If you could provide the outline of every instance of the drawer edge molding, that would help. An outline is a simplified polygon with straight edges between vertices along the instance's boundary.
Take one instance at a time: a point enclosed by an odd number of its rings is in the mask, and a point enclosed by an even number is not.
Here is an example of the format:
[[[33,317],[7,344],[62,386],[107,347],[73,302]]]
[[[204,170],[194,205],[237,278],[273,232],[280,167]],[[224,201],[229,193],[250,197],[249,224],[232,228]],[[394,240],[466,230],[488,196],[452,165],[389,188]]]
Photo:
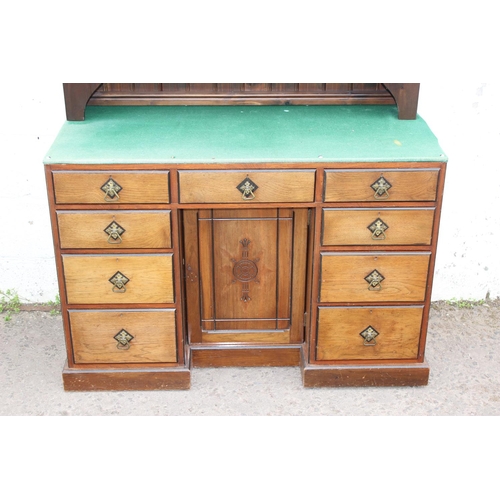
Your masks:
[[[63,268],[68,306],[74,305],[123,304],[167,304],[174,303],[173,252],[157,254],[95,254],[89,255],[67,254],[62,256]],[[125,292],[113,292],[113,285],[110,281],[118,272],[125,276],[127,280]]]
[[[316,169],[280,170],[251,170],[179,170],[179,197],[180,203],[231,203],[254,204],[259,203],[314,202]],[[247,182],[249,187],[245,188]]]
[[[78,170],[73,171],[53,170],[52,175],[55,201],[56,205],[63,204],[108,204],[112,207],[122,204],[170,204],[170,188],[169,171],[152,171],[90,170],[86,171]]]
[[[378,166],[373,168],[359,169],[326,169],[324,180],[324,202],[357,202],[376,203],[397,201],[402,202],[432,202],[437,200],[440,168],[409,168],[399,169],[388,167]]]

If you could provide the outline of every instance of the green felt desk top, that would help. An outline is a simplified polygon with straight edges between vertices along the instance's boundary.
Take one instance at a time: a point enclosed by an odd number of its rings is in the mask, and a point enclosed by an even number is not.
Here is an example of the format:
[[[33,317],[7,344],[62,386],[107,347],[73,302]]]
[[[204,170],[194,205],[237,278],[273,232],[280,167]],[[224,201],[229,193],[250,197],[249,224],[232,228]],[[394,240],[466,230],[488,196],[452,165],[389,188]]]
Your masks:
[[[446,161],[447,159],[426,123],[419,117],[415,120],[398,120],[396,106],[353,106],[87,106],[85,121],[65,123],[44,160],[48,164],[75,163],[79,164],[144,163],[221,163],[244,162],[305,162]]]

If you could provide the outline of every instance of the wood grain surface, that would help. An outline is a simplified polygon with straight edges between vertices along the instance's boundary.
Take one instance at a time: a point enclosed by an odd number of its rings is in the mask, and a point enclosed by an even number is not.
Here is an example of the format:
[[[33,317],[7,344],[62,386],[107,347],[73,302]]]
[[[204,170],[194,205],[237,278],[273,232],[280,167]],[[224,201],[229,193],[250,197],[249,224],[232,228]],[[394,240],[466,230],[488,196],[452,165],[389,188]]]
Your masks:
[[[321,253],[321,281],[320,302],[373,302],[392,301],[413,302],[424,301],[430,257],[430,253],[414,254],[396,253],[362,253],[356,254],[328,253]],[[381,290],[374,290],[365,279],[374,269],[385,278],[380,284]]]
[[[432,233],[435,212],[433,208],[411,209],[392,209],[382,208],[378,210],[362,209],[323,209],[323,246],[336,245],[431,245]],[[378,237],[374,240],[373,233],[368,227],[378,219],[381,219],[389,229],[384,230],[385,238]]]
[[[233,203],[237,202],[246,203],[273,202],[312,202],[314,198],[315,170],[273,171],[258,170],[236,171],[226,170],[228,171],[179,171],[180,197],[180,203]],[[236,187],[248,176],[258,187],[254,192],[255,198],[249,201],[243,200],[241,191]]]
[[[366,202],[401,201],[435,201],[437,192],[437,184],[439,173],[439,169],[413,170],[393,170],[389,169],[352,170],[342,169],[325,171],[326,182],[324,200],[328,202]],[[375,198],[375,191],[370,187],[382,176],[392,186],[387,190],[388,197],[385,199]]]
[[[128,363],[177,362],[176,345],[175,310],[137,311],[69,311],[75,363]],[[134,337],[130,342],[128,351],[117,347],[118,342],[113,337],[123,329]]]
[[[103,212],[81,211],[59,211],[57,215],[61,248],[66,249],[89,249],[94,248],[101,249],[118,249],[122,248],[135,249],[148,249],[171,248],[171,234],[170,211],[115,211]],[[104,230],[113,222],[117,223],[124,231],[118,239],[111,238]]]
[[[419,340],[423,311],[423,305],[413,307],[331,308],[319,307],[317,353],[317,360],[349,360],[388,359],[417,359]],[[365,345],[364,340],[360,333],[370,326],[380,334],[375,338],[376,345]]]
[[[108,203],[112,205],[124,203],[141,203],[145,204],[158,203],[169,203],[169,183],[168,172],[124,172],[120,171],[86,172],[76,171],[72,172],[56,171],[53,175],[56,204],[102,204]],[[111,178],[122,188],[118,193],[117,197],[108,202],[105,199],[105,192],[100,188]]]
[[[77,255],[66,255],[62,256],[66,286],[68,304],[121,304],[172,303],[174,299],[172,264],[172,254],[163,254],[161,255],[95,255],[91,256]],[[109,281],[118,271],[129,279],[124,293],[113,292],[113,284]]]

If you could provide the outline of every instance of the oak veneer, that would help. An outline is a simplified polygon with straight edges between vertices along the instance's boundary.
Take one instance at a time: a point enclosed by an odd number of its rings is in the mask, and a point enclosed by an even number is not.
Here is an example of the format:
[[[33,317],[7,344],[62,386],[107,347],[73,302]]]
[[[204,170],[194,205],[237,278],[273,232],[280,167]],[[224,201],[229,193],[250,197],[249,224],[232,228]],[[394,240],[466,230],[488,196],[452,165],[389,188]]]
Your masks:
[[[236,172],[228,170],[222,171],[179,171],[180,203],[239,203],[243,201],[253,203],[270,202],[274,203],[291,202],[310,202],[314,200],[315,170],[274,171],[250,170],[243,172]],[[241,192],[235,188],[248,177],[258,186],[254,193],[255,198],[248,200],[243,200]]]
[[[329,202],[369,202],[373,203],[383,201],[435,201],[437,193],[438,169],[414,170],[403,169],[395,170],[388,165],[388,169],[350,170],[339,169],[332,171],[327,169],[326,174],[324,201]],[[370,187],[382,176],[392,185],[384,196],[376,197],[374,190]]]
[[[61,204],[95,204],[110,203],[114,204],[137,203],[147,204],[158,203],[169,203],[169,185],[168,172],[128,172],[112,171],[98,172],[94,171],[80,172],[75,171],[69,172],[57,171],[53,173],[54,187],[56,203]],[[111,178],[122,188],[115,197],[107,201],[105,197],[106,193],[100,188]]]
[[[427,383],[430,370],[424,359],[426,336],[446,160],[434,137],[418,117],[410,127],[399,127],[394,113],[378,106],[346,109],[304,108],[280,114],[270,108],[253,109],[241,120],[243,110],[196,109],[156,108],[154,113],[122,108],[102,113],[96,107],[87,115],[88,126],[63,127],[60,148],[58,140],[46,158],[46,172],[68,359],[63,378],[66,390],[143,390],[188,388],[192,366],[301,366],[305,387],[420,385]],[[164,88],[145,85],[107,89],[107,95],[96,93],[92,101],[138,103],[146,93],[158,92],[162,104],[181,102],[176,98],[215,103],[238,91],[229,87]],[[254,97],[262,103],[284,98],[262,84],[242,89],[247,105]],[[287,90],[294,99],[323,99],[326,88],[311,86]],[[113,219],[126,230],[118,244],[108,242],[104,229]],[[117,270],[127,276],[126,293],[115,293],[109,279]],[[133,335],[128,349],[118,349],[114,329],[124,328]],[[379,217],[388,226],[383,238],[373,239],[368,226]],[[370,289],[365,277],[375,269],[384,276],[380,289]],[[107,197],[101,188],[110,178],[121,186],[118,197]],[[247,177],[259,187],[245,197],[237,187]],[[366,344],[359,334],[370,326],[380,334]],[[383,177],[391,186],[377,195],[371,186]],[[179,129],[171,127],[171,116],[190,118]],[[402,148],[387,137],[388,127],[405,144]],[[356,135],[346,134],[344,120],[355,126]],[[406,89],[389,83],[401,99]],[[141,143],[122,143],[127,138],[141,136]],[[269,131],[276,149],[268,147]],[[102,140],[93,143],[87,132]],[[286,117],[287,127],[276,126]]]
[[[172,254],[164,254],[162,255],[65,255],[62,259],[65,277],[67,298],[68,304],[129,304],[174,303]],[[125,285],[125,292],[113,291],[114,285],[109,281],[119,271],[129,280]]]
[[[142,311],[110,310],[96,312],[85,310],[85,311],[69,311],[75,360],[76,363],[175,363],[177,359],[175,319],[175,310]],[[113,341],[115,335],[124,328],[133,338],[128,349],[117,349],[117,341]]]
[[[320,301],[325,303],[336,302],[419,302],[424,301],[425,297],[430,257],[430,253],[417,254],[383,253],[378,252],[349,254],[322,252],[321,257],[321,278]],[[373,271],[377,271],[384,278],[377,287],[371,286],[366,279]]]
[[[409,245],[430,245],[432,240],[432,234],[435,212],[434,208],[413,208],[409,209],[381,207],[377,210],[356,208],[350,209],[344,209],[328,208],[323,210],[324,217],[323,238],[323,246],[349,245],[384,246]],[[379,219],[387,226],[383,234],[377,235],[369,227]]]
[[[423,311],[423,306],[415,307],[337,307],[319,307],[319,320],[317,354],[317,360],[350,360],[413,359],[417,358]],[[371,342],[366,342],[360,334],[368,327],[372,327],[378,332],[378,336]]]
[[[164,211],[80,211],[57,211],[61,249],[150,249],[171,248],[172,244],[170,219],[171,211]],[[105,230],[113,223],[119,224],[119,237]]]

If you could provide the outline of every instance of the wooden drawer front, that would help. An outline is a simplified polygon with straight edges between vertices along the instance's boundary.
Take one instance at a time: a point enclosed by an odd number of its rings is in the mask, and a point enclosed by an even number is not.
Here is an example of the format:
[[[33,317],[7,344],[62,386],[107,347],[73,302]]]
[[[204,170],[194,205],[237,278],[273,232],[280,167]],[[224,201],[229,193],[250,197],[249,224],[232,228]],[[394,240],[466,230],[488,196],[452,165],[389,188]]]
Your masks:
[[[323,229],[322,242],[324,246],[333,245],[431,245],[434,216],[434,208],[425,209],[383,209],[379,210],[361,209],[323,209]],[[378,234],[371,232],[379,223],[384,230],[382,234]]]
[[[70,311],[69,315],[75,362],[80,363],[116,363],[177,362],[176,344],[175,310],[141,311],[113,311]],[[127,344],[119,343],[114,337],[122,331],[126,330],[122,335],[127,338],[126,333],[133,337]]]
[[[171,248],[171,242],[170,211],[138,211],[134,212],[124,211],[94,212],[68,212],[57,212],[61,248],[65,249],[74,248],[99,248],[112,249],[129,248],[144,249]]]
[[[53,172],[54,187],[56,203],[61,204],[101,204],[136,203],[148,204],[153,203],[169,203],[169,181],[168,172],[125,172],[121,171],[105,172],[79,171],[77,172]],[[117,195],[110,191],[108,195],[101,189],[111,178],[121,189],[116,188]]]
[[[430,253],[415,254],[405,253],[367,253],[337,254],[322,253],[321,258],[321,279],[320,302],[369,302],[392,301],[402,302],[423,301],[425,296]],[[373,278],[377,275],[371,273],[377,273],[383,277],[379,288]]]
[[[172,254],[140,256],[134,255],[115,255],[111,256],[97,255],[90,256],[68,255],[63,256],[63,264],[66,286],[68,304],[102,304],[149,303],[170,303],[174,302],[172,263]],[[125,292],[120,293],[117,286],[113,292],[114,285],[110,281],[118,272],[129,280],[125,285]]]
[[[439,169],[403,170],[380,169],[360,170],[350,170],[329,170],[325,172],[325,190],[324,201],[329,202],[363,202],[398,201],[436,201]],[[391,187],[385,192],[381,185],[378,192],[371,187],[382,177]]]
[[[419,340],[423,314],[423,306],[411,307],[337,308],[320,307],[318,321],[317,360],[323,360],[416,359],[418,354]],[[374,339],[369,341],[364,339],[360,334],[371,327],[378,334]]]
[[[265,171],[259,170],[249,171],[179,171],[180,197],[180,203],[248,203],[271,202],[309,202],[314,201],[315,170],[276,171],[270,170]],[[257,187],[253,192],[254,198],[245,200],[242,193],[237,187],[248,177]],[[251,198],[251,194],[246,197]]]

